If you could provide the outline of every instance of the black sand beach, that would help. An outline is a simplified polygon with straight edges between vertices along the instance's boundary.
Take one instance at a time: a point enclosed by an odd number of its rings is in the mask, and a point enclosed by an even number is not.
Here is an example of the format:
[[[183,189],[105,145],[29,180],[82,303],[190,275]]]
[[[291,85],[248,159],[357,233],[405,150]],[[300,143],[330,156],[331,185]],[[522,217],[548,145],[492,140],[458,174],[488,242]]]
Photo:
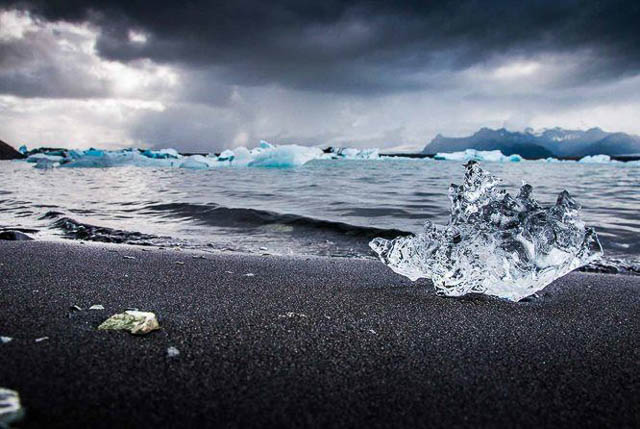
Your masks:
[[[538,299],[516,304],[483,297],[437,298],[428,282],[411,283],[375,261],[235,255],[205,255],[206,259],[193,259],[196,253],[106,245],[35,242],[0,242],[0,335],[15,338],[0,347],[0,386],[19,391],[27,414],[18,427],[473,427],[639,427],[640,418],[640,277],[572,273],[548,287]],[[110,315],[132,307],[157,313],[163,329],[140,338],[123,332],[97,331],[96,326]],[[70,311],[72,304],[86,309],[92,304],[103,304],[105,311]],[[166,357],[170,345],[181,351],[175,359]]]

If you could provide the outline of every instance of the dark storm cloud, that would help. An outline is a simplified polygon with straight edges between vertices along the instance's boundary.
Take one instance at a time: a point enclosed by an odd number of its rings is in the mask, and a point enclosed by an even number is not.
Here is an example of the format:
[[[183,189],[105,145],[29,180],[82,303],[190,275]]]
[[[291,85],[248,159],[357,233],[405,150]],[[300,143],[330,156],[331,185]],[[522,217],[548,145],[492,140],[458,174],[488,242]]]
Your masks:
[[[421,73],[440,70],[460,70],[508,57],[528,58],[540,54],[566,54],[583,53],[593,60],[584,64],[579,74],[562,80],[565,85],[607,80],[638,73],[640,62],[640,2],[624,1],[572,1],[490,2],[478,1],[434,2],[368,2],[332,0],[317,2],[291,0],[267,2],[256,0],[166,2],[131,1],[34,0],[3,3],[27,9],[47,20],[89,21],[102,28],[97,47],[102,57],[122,61],[149,58],[157,62],[177,64],[190,68],[215,71],[215,76],[229,83],[243,85],[261,85],[275,83],[284,87],[341,93],[376,94],[423,88],[430,82]],[[146,33],[149,39],[143,44],[131,43],[128,36],[130,29]]]

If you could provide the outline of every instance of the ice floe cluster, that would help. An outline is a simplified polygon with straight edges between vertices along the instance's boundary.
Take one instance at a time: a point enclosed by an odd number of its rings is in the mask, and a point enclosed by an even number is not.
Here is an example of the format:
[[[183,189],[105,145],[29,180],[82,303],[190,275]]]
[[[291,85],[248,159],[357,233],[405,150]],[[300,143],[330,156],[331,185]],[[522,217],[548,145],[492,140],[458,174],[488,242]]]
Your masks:
[[[97,149],[79,150],[45,150],[35,153],[29,154],[25,147],[20,148],[22,152],[29,155],[25,161],[35,163],[37,168],[76,167],[96,167],[101,168],[131,165],[138,166],[174,167],[194,169],[206,169],[220,167],[274,167],[278,168],[299,166],[313,160],[332,159],[379,159],[379,153],[377,149],[333,148],[323,150],[317,147],[310,147],[295,145],[274,145],[262,140],[257,147],[251,149],[240,147],[226,150],[218,155],[213,154],[203,155],[199,154],[184,156],[173,149],[152,150],[130,149],[111,151]]]
[[[422,233],[415,236],[401,237],[391,240],[376,238],[369,245],[391,269],[415,281],[419,278],[431,278],[438,294],[449,296],[459,296],[471,293],[482,293],[516,301],[535,293],[556,279],[601,257],[602,248],[594,230],[584,225],[579,216],[580,205],[565,190],[559,194],[555,206],[543,207],[531,197],[532,187],[525,183],[516,197],[498,188],[500,179],[483,170],[475,161],[467,162],[464,184],[450,186],[449,193],[451,208],[449,224],[442,226],[427,222]]]
[[[553,162],[589,164],[609,164],[632,165],[640,165],[640,161],[633,161],[623,162],[612,159],[609,155],[600,154],[596,155],[585,156],[577,160],[561,159],[551,157],[544,159],[527,161],[521,156],[517,154],[505,155],[499,150],[483,151],[472,149],[468,149],[464,151],[445,153],[438,153],[434,155],[434,159],[439,160],[464,162],[468,161],[489,162],[498,162],[502,163],[513,162]]]

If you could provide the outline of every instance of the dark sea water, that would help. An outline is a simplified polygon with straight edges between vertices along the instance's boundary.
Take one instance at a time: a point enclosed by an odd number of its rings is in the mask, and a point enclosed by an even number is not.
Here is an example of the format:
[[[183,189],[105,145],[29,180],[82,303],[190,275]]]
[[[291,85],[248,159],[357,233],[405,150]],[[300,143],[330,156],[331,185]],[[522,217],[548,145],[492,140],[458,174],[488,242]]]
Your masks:
[[[294,168],[264,168],[236,167],[196,170],[177,168],[138,167],[34,169],[32,164],[19,161],[0,161],[0,227],[31,229],[35,239],[74,239],[188,247],[262,253],[351,257],[372,257],[367,244],[375,236],[393,237],[399,234],[420,231],[425,220],[446,224],[449,213],[448,186],[462,181],[464,170],[460,161],[386,159],[382,160],[315,160]],[[502,178],[506,187],[514,191],[525,181],[534,186],[534,197],[545,204],[553,202],[560,191],[567,189],[583,207],[583,219],[596,229],[604,248],[608,264],[637,268],[640,257],[640,166],[628,164],[594,164],[527,162],[483,163],[483,167]]]

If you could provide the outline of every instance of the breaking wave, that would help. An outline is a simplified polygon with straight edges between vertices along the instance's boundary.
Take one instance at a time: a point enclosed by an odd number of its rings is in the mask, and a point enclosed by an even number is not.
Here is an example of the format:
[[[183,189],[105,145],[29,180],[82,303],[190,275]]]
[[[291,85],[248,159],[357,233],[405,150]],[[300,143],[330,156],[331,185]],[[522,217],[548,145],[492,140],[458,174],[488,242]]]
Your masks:
[[[153,235],[93,225],[77,221],[69,217],[61,217],[63,213],[57,212],[48,212],[40,219],[56,219],[50,226],[52,229],[61,231],[64,238],[70,239],[92,241],[109,243],[130,244],[150,246],[165,243],[168,237],[159,237]]]
[[[152,204],[143,209],[148,214],[153,212],[162,216],[173,218],[186,218],[197,223],[224,228],[256,228],[268,225],[280,225],[292,227],[302,230],[314,229],[343,235],[349,237],[356,237],[364,239],[369,239],[380,236],[392,238],[399,235],[406,236],[412,233],[396,229],[386,229],[354,225],[346,223],[320,219],[294,214],[279,213],[271,211],[245,208],[231,208],[215,204],[166,203],[164,204]]]
[[[348,253],[335,249],[323,252],[323,255],[373,258],[367,243],[376,236],[390,239],[400,236],[412,237],[413,233],[396,229],[388,229],[362,226],[291,214],[284,214],[271,211],[240,208],[232,208],[211,204],[167,203],[169,204],[149,204],[142,211],[172,220],[185,220],[203,225],[220,228],[235,228],[248,233],[259,230],[279,234],[286,233],[292,237],[305,238],[309,240],[320,240],[328,237],[334,240],[337,247],[350,247]],[[106,227],[78,221],[61,212],[49,211],[39,219],[53,221],[48,225],[51,230],[61,232],[60,236],[66,239],[121,244],[127,244],[147,246],[164,246],[199,247],[187,241],[181,241],[171,237]],[[611,257],[605,257],[578,269],[583,272],[630,275],[640,275],[640,261]],[[38,233],[36,229],[8,228],[28,233]],[[229,250],[243,250],[251,252],[250,248],[233,249],[226,246],[219,247]],[[310,254],[316,254],[319,249],[309,245]]]

